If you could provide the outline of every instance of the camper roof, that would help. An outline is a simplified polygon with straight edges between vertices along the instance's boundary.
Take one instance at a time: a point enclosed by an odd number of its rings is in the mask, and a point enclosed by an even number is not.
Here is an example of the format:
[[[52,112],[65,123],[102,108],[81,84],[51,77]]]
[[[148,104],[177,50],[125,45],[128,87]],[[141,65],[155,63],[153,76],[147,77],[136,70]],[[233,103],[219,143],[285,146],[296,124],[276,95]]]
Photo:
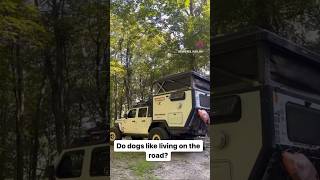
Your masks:
[[[156,85],[156,94],[162,92],[166,92],[179,89],[188,88],[197,88],[202,89],[208,91],[210,90],[210,82],[209,78],[206,77],[197,72],[193,71],[189,71],[191,72],[185,72],[169,75],[159,79],[153,83]]]
[[[320,75],[320,56],[316,53],[283,38],[273,33],[263,29],[257,28],[250,28],[235,33],[219,35],[213,38],[212,48],[216,51],[213,51],[212,56],[215,61],[211,72],[215,78],[213,82],[213,86],[229,90],[243,88],[247,89],[248,87],[264,85],[280,86],[284,86],[305,91],[308,92],[320,94],[320,83],[319,79]]]

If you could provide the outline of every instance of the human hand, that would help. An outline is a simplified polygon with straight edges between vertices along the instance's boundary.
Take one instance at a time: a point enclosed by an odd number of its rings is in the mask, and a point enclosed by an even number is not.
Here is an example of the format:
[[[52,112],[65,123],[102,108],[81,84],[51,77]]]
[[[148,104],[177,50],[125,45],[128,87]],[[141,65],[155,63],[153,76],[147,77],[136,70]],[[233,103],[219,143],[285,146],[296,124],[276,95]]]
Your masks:
[[[198,112],[199,117],[203,120],[201,121],[203,121],[207,124],[210,124],[210,118],[208,113],[207,112],[207,111],[199,109]]]
[[[317,172],[314,166],[306,156],[300,153],[295,153],[283,152],[282,155],[282,161],[284,165],[286,170],[291,178],[294,180],[319,180],[319,177]]]

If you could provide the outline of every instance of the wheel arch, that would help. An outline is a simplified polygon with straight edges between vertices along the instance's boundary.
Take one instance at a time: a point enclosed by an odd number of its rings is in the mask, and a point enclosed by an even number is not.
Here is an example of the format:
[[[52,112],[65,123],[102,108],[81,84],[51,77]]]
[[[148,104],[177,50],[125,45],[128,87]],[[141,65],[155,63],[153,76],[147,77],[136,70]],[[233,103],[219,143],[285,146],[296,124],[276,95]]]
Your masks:
[[[155,120],[157,121],[152,121],[152,122],[148,130],[149,133],[151,129],[156,127],[160,127],[164,129],[169,133],[169,127],[166,121],[164,120]]]

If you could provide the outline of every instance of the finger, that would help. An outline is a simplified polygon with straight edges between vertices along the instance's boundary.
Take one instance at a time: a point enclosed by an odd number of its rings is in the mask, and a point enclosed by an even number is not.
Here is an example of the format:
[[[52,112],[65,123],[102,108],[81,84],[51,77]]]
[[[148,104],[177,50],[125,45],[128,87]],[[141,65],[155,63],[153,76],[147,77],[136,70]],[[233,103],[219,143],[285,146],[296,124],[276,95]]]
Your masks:
[[[298,171],[297,165],[295,159],[296,155],[288,152],[283,152],[282,155],[282,161],[286,170],[291,177],[296,180],[296,179],[298,180],[299,179],[297,175]]]

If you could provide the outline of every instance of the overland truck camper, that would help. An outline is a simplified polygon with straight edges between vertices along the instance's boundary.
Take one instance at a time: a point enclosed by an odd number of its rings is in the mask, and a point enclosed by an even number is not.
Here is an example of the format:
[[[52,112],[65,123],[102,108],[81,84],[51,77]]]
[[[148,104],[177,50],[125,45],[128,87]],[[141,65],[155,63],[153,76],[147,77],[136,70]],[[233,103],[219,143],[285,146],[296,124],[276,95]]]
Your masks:
[[[211,135],[214,156],[210,156],[213,165],[212,176],[214,180],[278,180],[289,179],[281,160],[281,152],[286,151],[304,153],[319,171],[320,160],[320,56],[304,48],[298,46],[270,32],[260,29],[251,29],[246,31],[220,36],[213,39],[213,52],[214,66],[211,72],[214,78],[212,86],[214,87],[212,95],[213,117],[213,131]]]
[[[195,72],[186,72],[168,76],[158,80],[154,84],[152,99],[145,103],[141,103],[129,110],[124,116],[124,117],[115,121],[115,126],[110,131],[110,141],[122,139],[123,136],[130,136],[134,139],[141,139],[146,137],[152,140],[170,139],[183,138],[181,139],[192,138],[198,136],[205,136],[207,132],[207,122],[200,117],[199,112],[209,113],[210,107],[210,86],[209,79]]]

